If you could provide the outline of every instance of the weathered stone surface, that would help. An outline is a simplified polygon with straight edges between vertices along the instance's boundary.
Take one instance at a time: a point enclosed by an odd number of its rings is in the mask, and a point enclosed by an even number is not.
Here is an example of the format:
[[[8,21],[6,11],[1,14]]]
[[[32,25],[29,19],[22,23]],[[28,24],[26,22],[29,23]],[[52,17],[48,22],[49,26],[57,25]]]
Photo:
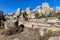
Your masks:
[[[43,27],[39,29],[40,36],[46,36],[44,35],[48,34],[48,30],[45,28]]]
[[[10,35],[15,34],[15,32],[18,26],[18,24],[17,20],[6,20],[4,23],[5,30],[4,33],[6,35]]]
[[[51,37],[47,40],[60,40],[60,36],[56,36],[55,37]]]
[[[3,11],[0,11],[0,28],[3,28],[4,24],[4,20]]]
[[[17,23],[16,25],[17,20],[7,20],[4,22],[5,28],[6,29],[16,28],[18,25]]]

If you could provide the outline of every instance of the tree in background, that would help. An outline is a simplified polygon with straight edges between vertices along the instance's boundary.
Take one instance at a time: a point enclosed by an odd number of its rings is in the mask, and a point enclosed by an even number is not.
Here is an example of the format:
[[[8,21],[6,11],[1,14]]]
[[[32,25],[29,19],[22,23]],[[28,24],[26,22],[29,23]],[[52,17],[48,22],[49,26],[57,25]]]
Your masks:
[[[41,16],[39,13],[38,18],[45,18],[45,15],[41,14]]]

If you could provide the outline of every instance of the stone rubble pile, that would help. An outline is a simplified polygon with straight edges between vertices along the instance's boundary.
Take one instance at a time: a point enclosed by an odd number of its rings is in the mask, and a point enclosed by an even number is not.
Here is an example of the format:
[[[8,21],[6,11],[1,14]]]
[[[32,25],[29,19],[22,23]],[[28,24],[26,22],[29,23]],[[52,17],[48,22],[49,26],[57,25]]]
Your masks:
[[[46,27],[51,26],[60,27],[60,19],[59,19],[55,17],[47,17],[49,18],[45,18],[37,19],[31,19],[28,21],[34,22],[38,22],[40,24],[38,25],[44,26],[48,26]]]
[[[8,20],[4,22],[5,29],[15,28],[18,27],[17,23],[18,25],[17,20]]]
[[[22,26],[18,26],[18,21],[16,20],[6,20],[4,23],[4,29],[5,29],[2,33],[3,35],[8,36],[13,35],[19,33],[20,33],[24,30]]]

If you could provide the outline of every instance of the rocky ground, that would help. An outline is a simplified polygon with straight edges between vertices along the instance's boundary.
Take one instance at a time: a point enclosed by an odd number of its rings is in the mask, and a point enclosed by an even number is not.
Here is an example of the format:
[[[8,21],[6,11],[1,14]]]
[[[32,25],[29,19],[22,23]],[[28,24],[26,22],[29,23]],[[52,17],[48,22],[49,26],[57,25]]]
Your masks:
[[[23,32],[10,36],[4,37],[4,35],[2,39],[1,37],[1,40],[39,40],[40,38],[39,34],[38,29],[34,30],[33,29],[25,28]]]
[[[40,36],[39,29],[24,28],[24,31],[20,33],[18,33],[10,36],[1,35],[2,31],[4,31],[4,29],[3,30],[0,30],[0,40],[47,40],[49,38],[49,35],[51,38],[52,36],[57,36],[60,35],[59,31],[60,32],[60,28],[55,28],[54,30],[53,27],[51,28],[51,27],[50,28],[47,28],[48,30],[50,30],[49,32],[49,34],[47,34],[47,36],[43,37]],[[55,30],[55,29],[57,29]],[[52,29],[52,30],[51,30]],[[50,39],[49,40],[50,40]]]
[[[18,26],[17,24],[18,24],[18,21],[17,20],[8,20],[4,22],[4,27],[5,27],[5,29],[0,29],[0,40],[50,40],[51,39],[50,37],[54,37],[55,36],[55,37],[60,35],[60,20],[56,18],[53,19],[53,18],[48,18],[47,21],[43,19],[43,20],[39,19],[41,21],[41,23],[43,23],[44,24],[45,23],[45,25],[42,25],[42,27],[41,28],[40,27],[35,29],[34,28],[26,28],[26,27]],[[53,25],[48,27],[48,26],[46,26],[47,24]],[[21,30],[23,30],[22,32]],[[54,20],[52,21],[52,20]],[[35,20],[35,19],[34,19]],[[38,21],[38,20],[37,20]],[[43,21],[44,20],[44,21]],[[46,26],[46,27],[45,26]],[[59,38],[60,38],[60,37]]]

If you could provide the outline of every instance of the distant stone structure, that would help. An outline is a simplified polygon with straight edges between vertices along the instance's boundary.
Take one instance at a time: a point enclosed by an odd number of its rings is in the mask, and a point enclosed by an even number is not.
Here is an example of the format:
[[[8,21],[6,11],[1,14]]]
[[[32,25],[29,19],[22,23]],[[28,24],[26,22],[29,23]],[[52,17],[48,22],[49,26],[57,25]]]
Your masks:
[[[26,10],[26,13],[29,14],[32,10],[29,6]]]
[[[39,14],[42,14],[42,6],[37,6],[37,10]]]
[[[42,6],[42,12],[45,16],[46,15],[50,14],[50,7],[48,3],[43,3]]]
[[[60,7],[56,7],[56,13],[60,13]]]

